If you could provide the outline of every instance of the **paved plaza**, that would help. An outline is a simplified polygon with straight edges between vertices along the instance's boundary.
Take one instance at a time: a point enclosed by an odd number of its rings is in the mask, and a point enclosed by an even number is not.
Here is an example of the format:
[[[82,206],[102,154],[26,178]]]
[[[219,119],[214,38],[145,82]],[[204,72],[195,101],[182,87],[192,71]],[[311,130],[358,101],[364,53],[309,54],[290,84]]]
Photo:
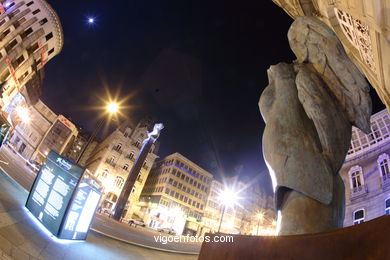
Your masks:
[[[99,234],[94,231],[90,232],[86,241],[80,242],[62,243],[53,239],[39,227],[28,214],[24,207],[28,193],[18,184],[5,173],[5,168],[9,167],[9,162],[0,162],[0,255],[1,259],[95,259],[168,259],[172,260],[177,259],[196,259],[198,255],[190,255],[170,253],[154,250],[132,245],[115,240]],[[24,165],[19,164],[19,168],[15,167],[15,171],[23,171]],[[114,224],[121,225],[119,223]]]

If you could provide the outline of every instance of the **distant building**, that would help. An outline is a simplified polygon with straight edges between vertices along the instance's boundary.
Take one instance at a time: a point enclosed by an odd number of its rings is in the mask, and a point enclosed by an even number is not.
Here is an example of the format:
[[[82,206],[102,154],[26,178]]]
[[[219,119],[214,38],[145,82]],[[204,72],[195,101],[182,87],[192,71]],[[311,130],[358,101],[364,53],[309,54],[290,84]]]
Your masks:
[[[67,150],[72,143],[78,132],[74,124],[61,115],[57,115],[40,100],[34,105],[28,106],[23,102],[23,98],[20,94],[15,97],[20,97],[21,101],[14,106],[19,107],[23,107],[26,109],[29,122],[25,122],[20,119],[16,109],[12,109],[10,114],[12,121],[14,124],[14,128],[11,134],[10,143],[18,153],[22,155],[26,160],[35,161],[42,163],[46,157],[50,150],[52,150],[62,155],[66,154]],[[15,102],[16,98],[12,101]]]
[[[62,29],[59,18],[55,12],[47,2],[43,0],[14,0],[10,1],[0,1],[0,102],[0,108],[5,109],[17,93],[24,91],[29,93],[35,103],[40,92],[40,82],[43,75],[41,70],[47,62],[61,51],[63,44],[63,36]],[[29,80],[39,83],[35,84],[26,85]]]
[[[174,153],[156,162],[145,185],[140,198],[140,215],[144,219],[147,226],[154,228],[164,227],[169,228],[173,228],[177,234],[188,234],[193,235],[200,234],[203,225],[201,223],[213,175],[200,167],[179,153]]]
[[[86,153],[90,153],[89,157],[86,161],[85,166],[103,183],[105,190],[100,206],[103,209],[113,210],[115,206],[124,184],[131,170],[143,144],[143,142],[148,136],[148,132],[152,130],[153,124],[148,121],[142,120],[136,127],[126,121],[100,143],[94,142],[86,149],[91,149],[90,152],[86,151]],[[133,214],[137,209],[138,200],[154,161],[157,157],[156,152],[156,143],[149,152],[130,194],[126,211],[124,215],[126,219],[132,218]]]
[[[276,217],[275,211],[272,210],[272,198],[262,193],[256,183],[252,182],[245,183],[235,178],[228,178],[225,184],[215,180],[212,181],[211,188],[204,213],[203,219],[204,227],[203,232],[210,232],[214,233],[218,231],[219,226],[221,223],[221,227],[220,231],[224,233],[230,233],[250,235],[266,235],[273,234]],[[223,207],[220,200],[220,196],[226,188],[232,189],[237,192],[238,199],[237,204],[226,208],[221,222]]]
[[[390,214],[390,116],[385,109],[371,116],[371,133],[365,134],[353,126],[351,145],[346,159],[340,171],[340,174],[345,184],[345,189],[346,209],[345,213],[344,226],[349,226],[373,219],[386,214]]]

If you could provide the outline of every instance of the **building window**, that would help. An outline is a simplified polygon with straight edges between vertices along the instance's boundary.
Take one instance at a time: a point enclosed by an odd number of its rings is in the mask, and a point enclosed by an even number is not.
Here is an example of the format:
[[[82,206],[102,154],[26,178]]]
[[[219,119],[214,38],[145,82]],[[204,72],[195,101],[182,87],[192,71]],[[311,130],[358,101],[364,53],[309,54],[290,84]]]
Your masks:
[[[122,144],[120,143],[116,145],[116,147],[115,145],[113,149],[116,151],[120,151],[122,147]]]
[[[372,46],[370,34],[370,29],[367,24],[364,23],[360,20],[355,18],[349,14],[336,8],[335,7],[334,11],[340,26],[344,34],[349,41],[359,52],[361,58],[366,65],[376,74],[376,67],[374,59],[372,50]]]
[[[31,1],[27,3],[26,6],[31,6],[34,2],[35,1]]]
[[[22,39],[24,39],[33,32],[33,30],[31,27],[21,33],[20,35]]]
[[[138,139],[134,145],[138,148],[140,148],[140,141]]]
[[[40,12],[40,9],[38,9],[34,11],[31,13],[34,15]]]
[[[124,179],[122,177],[118,176],[117,176],[114,183],[116,187],[121,188],[122,188],[124,183]]]
[[[378,165],[383,181],[385,181],[388,179],[390,179],[390,175],[389,160],[389,155],[387,154],[381,154],[378,159]]]
[[[128,156],[129,159],[133,159],[134,157],[134,152],[130,152],[130,154]]]
[[[7,53],[14,48],[17,44],[17,40],[15,39],[9,43],[5,48],[5,49]]]
[[[128,163],[127,165],[126,163],[123,167],[123,169],[127,171],[129,167]]]
[[[53,48],[48,51],[48,55],[51,55],[54,51],[56,49]]]
[[[387,200],[386,198],[385,205],[385,213],[386,215],[390,215],[390,198],[388,198]]]
[[[53,33],[51,32],[45,36],[46,40],[47,41],[49,41],[52,37],[53,39]]]
[[[166,188],[165,191],[166,194],[169,194],[170,190],[169,188]]]
[[[101,174],[102,178],[106,178],[108,175],[109,172],[106,168]]]
[[[39,22],[39,23],[41,26],[48,22],[47,18],[45,18],[40,21]]]
[[[364,210],[365,209],[357,209],[359,210],[354,211],[353,216],[353,224],[356,225],[364,222],[365,217]]]
[[[362,169],[360,166],[355,166],[351,168],[349,173],[350,175],[351,185],[351,189],[352,193],[355,193],[363,190],[364,182],[363,174]]]

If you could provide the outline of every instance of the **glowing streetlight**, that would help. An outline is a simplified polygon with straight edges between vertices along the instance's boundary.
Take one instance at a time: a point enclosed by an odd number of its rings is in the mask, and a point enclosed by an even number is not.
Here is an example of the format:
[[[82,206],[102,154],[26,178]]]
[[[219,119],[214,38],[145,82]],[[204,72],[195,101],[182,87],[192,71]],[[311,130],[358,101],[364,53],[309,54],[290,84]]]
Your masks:
[[[112,114],[116,114],[119,110],[119,106],[118,104],[114,102],[110,102],[107,106],[106,108],[109,113]]]
[[[30,119],[29,112],[27,108],[23,106],[18,106],[16,109],[17,114],[20,119],[21,119],[23,123],[28,124],[30,123]]]
[[[102,117],[98,123],[96,127],[91,135],[88,140],[86,144],[82,150],[76,162],[77,164],[80,161],[87,148],[94,138],[95,138],[103,124],[105,119],[105,117]],[[105,109],[111,116],[114,115],[119,112],[119,106],[117,102],[111,101],[106,105]]]
[[[260,214],[259,212],[256,216],[258,220],[257,231],[256,233],[258,236],[259,232],[260,221],[263,221],[264,215],[264,214],[260,212]]]
[[[218,232],[220,232],[221,227],[226,207],[234,207],[238,200],[238,196],[237,192],[227,188],[226,188],[220,193],[219,198],[220,202],[223,206],[223,208],[219,225]]]

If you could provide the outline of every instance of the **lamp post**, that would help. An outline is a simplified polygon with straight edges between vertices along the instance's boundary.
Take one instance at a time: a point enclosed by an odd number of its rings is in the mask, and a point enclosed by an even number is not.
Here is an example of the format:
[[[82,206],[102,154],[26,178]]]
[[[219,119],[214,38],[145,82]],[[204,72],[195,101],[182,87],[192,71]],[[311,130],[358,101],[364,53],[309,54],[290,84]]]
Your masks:
[[[259,235],[259,231],[260,221],[263,220],[264,215],[262,214],[264,213],[258,213],[257,215],[258,221],[257,230],[256,234]]]
[[[103,124],[105,119],[105,117],[102,117],[99,121],[94,130],[88,139],[88,140],[85,146],[83,147],[81,152],[76,161],[76,163],[77,165],[80,161],[87,148],[93,140],[97,135]],[[111,102],[106,106],[106,110],[110,115],[114,115],[115,114],[119,111],[119,107],[117,103],[113,102]]]
[[[229,207],[233,207],[237,202],[238,199],[237,192],[227,188],[226,188],[220,193],[219,198],[219,199],[223,207],[219,225],[218,232],[219,233],[221,228],[223,219],[226,209],[227,205]]]

